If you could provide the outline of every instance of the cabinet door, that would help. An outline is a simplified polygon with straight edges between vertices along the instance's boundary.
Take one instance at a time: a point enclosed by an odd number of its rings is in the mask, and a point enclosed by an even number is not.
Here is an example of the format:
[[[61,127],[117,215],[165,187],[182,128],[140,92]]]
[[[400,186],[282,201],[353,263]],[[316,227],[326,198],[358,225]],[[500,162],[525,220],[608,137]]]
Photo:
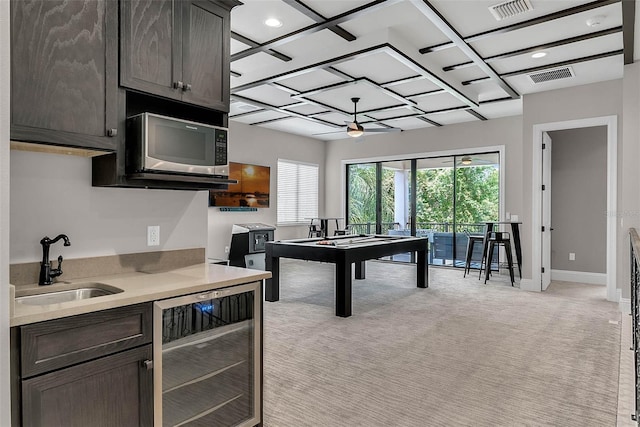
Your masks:
[[[92,426],[135,427],[152,425],[153,413],[153,385],[152,372],[145,367],[144,361],[151,359],[152,346],[148,345],[36,377],[23,381],[22,386],[23,410],[22,408],[23,426],[51,426],[80,427]]]
[[[117,65],[117,4],[107,0],[12,0],[11,5],[11,136],[13,140],[48,143],[70,146],[108,150],[115,149],[116,143],[112,129],[116,129]]]
[[[182,77],[182,54],[181,33],[182,29],[181,12],[181,3],[170,0],[127,0],[121,2],[121,28],[120,33],[121,47],[120,82],[122,86],[161,96],[180,100],[182,96],[182,90],[176,88]]]
[[[185,87],[183,98],[185,102],[191,103],[225,112],[229,112],[229,53],[230,45],[229,10],[209,1],[192,0],[183,2],[183,76]]]

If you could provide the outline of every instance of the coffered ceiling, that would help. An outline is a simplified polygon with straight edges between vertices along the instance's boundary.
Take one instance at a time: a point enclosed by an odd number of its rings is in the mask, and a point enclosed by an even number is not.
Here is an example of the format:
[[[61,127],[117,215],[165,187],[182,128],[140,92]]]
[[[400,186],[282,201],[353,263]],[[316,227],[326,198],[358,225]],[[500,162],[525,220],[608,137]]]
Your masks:
[[[633,62],[635,1],[517,0],[507,2],[475,0],[243,0],[243,4],[233,9],[231,17],[231,103],[230,120],[325,140],[346,138],[347,124],[354,121],[352,98],[359,98],[357,120],[367,133],[407,130],[518,115],[522,113],[522,95],[561,88],[621,78],[624,64]],[[264,23],[267,18],[277,18],[282,26],[269,27]],[[499,21],[490,9],[497,4],[504,15]],[[537,59],[531,56],[540,51],[547,54]]]

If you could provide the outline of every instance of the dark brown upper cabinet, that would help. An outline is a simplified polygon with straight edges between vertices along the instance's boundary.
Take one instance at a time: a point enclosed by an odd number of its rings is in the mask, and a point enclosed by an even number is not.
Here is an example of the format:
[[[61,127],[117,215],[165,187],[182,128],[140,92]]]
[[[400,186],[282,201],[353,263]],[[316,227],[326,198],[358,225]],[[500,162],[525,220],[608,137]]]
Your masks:
[[[240,3],[234,1],[180,0],[129,0],[121,2],[120,54],[120,86],[224,112],[229,110],[230,9]]]
[[[117,57],[118,11],[116,2],[105,0],[52,1],[48,0],[12,0],[11,7],[11,140],[111,151],[117,147]]]

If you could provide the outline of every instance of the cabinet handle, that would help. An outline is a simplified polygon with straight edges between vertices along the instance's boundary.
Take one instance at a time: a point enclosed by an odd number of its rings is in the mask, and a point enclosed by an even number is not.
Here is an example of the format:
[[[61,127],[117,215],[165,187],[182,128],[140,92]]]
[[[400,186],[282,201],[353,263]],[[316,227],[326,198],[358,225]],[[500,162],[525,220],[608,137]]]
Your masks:
[[[107,136],[112,137],[118,136],[117,135],[117,130],[116,128],[112,128],[107,130]]]
[[[178,82],[174,82],[174,89],[179,89],[184,90],[184,83],[181,81],[176,81]]]
[[[185,84],[183,88],[184,93],[185,92],[193,90],[192,89],[192,85],[190,84]]]
[[[142,361],[142,366],[148,370],[152,370],[153,368],[153,361],[151,360],[144,360],[146,361]]]

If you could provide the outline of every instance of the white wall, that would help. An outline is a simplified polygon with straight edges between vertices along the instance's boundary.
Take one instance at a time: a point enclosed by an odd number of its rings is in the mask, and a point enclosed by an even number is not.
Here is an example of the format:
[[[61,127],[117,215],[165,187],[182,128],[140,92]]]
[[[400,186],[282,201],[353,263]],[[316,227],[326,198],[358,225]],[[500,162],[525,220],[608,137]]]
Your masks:
[[[364,141],[349,139],[328,142],[327,155],[326,188],[333,190],[327,192],[326,203],[326,214],[331,215],[342,216],[344,200],[345,201],[342,165],[342,160],[384,157],[392,157],[396,159],[412,158],[417,154],[425,154],[453,150],[463,150],[505,145],[505,157],[504,162],[506,166],[504,183],[505,189],[504,211],[519,215],[522,210],[522,197],[521,193],[522,179],[521,173],[523,158],[521,149],[522,143],[522,116],[515,116],[485,121],[475,121],[441,127],[433,127],[383,135],[367,135]]]
[[[224,251],[224,247],[230,245],[232,224],[240,223],[262,223],[276,226],[275,239],[285,239],[306,237],[308,228],[304,226],[277,226],[277,159],[291,160],[319,164],[319,215],[324,214],[324,197],[325,143],[318,140],[253,126],[235,122],[230,122],[229,131],[229,159],[233,162],[257,164],[270,167],[270,203],[269,208],[259,208],[257,212],[222,212],[217,208],[213,207],[209,208],[208,256],[212,258],[226,259],[228,255]],[[334,197],[332,192],[329,197]]]
[[[53,260],[61,253],[66,259],[151,251],[206,247],[207,241],[207,192],[113,188],[99,188],[91,186],[91,159],[82,157],[11,150],[11,182],[10,263],[17,263],[39,261],[42,255],[40,240],[46,235],[52,238],[61,233],[67,234],[71,242],[71,247],[64,247],[60,243],[50,249]],[[160,225],[160,246],[147,247],[147,225]]]
[[[10,23],[9,2],[0,0],[0,426],[10,426],[9,359],[9,297],[8,293],[9,273],[9,187],[9,122],[10,100],[9,96],[10,50],[9,21]]]

